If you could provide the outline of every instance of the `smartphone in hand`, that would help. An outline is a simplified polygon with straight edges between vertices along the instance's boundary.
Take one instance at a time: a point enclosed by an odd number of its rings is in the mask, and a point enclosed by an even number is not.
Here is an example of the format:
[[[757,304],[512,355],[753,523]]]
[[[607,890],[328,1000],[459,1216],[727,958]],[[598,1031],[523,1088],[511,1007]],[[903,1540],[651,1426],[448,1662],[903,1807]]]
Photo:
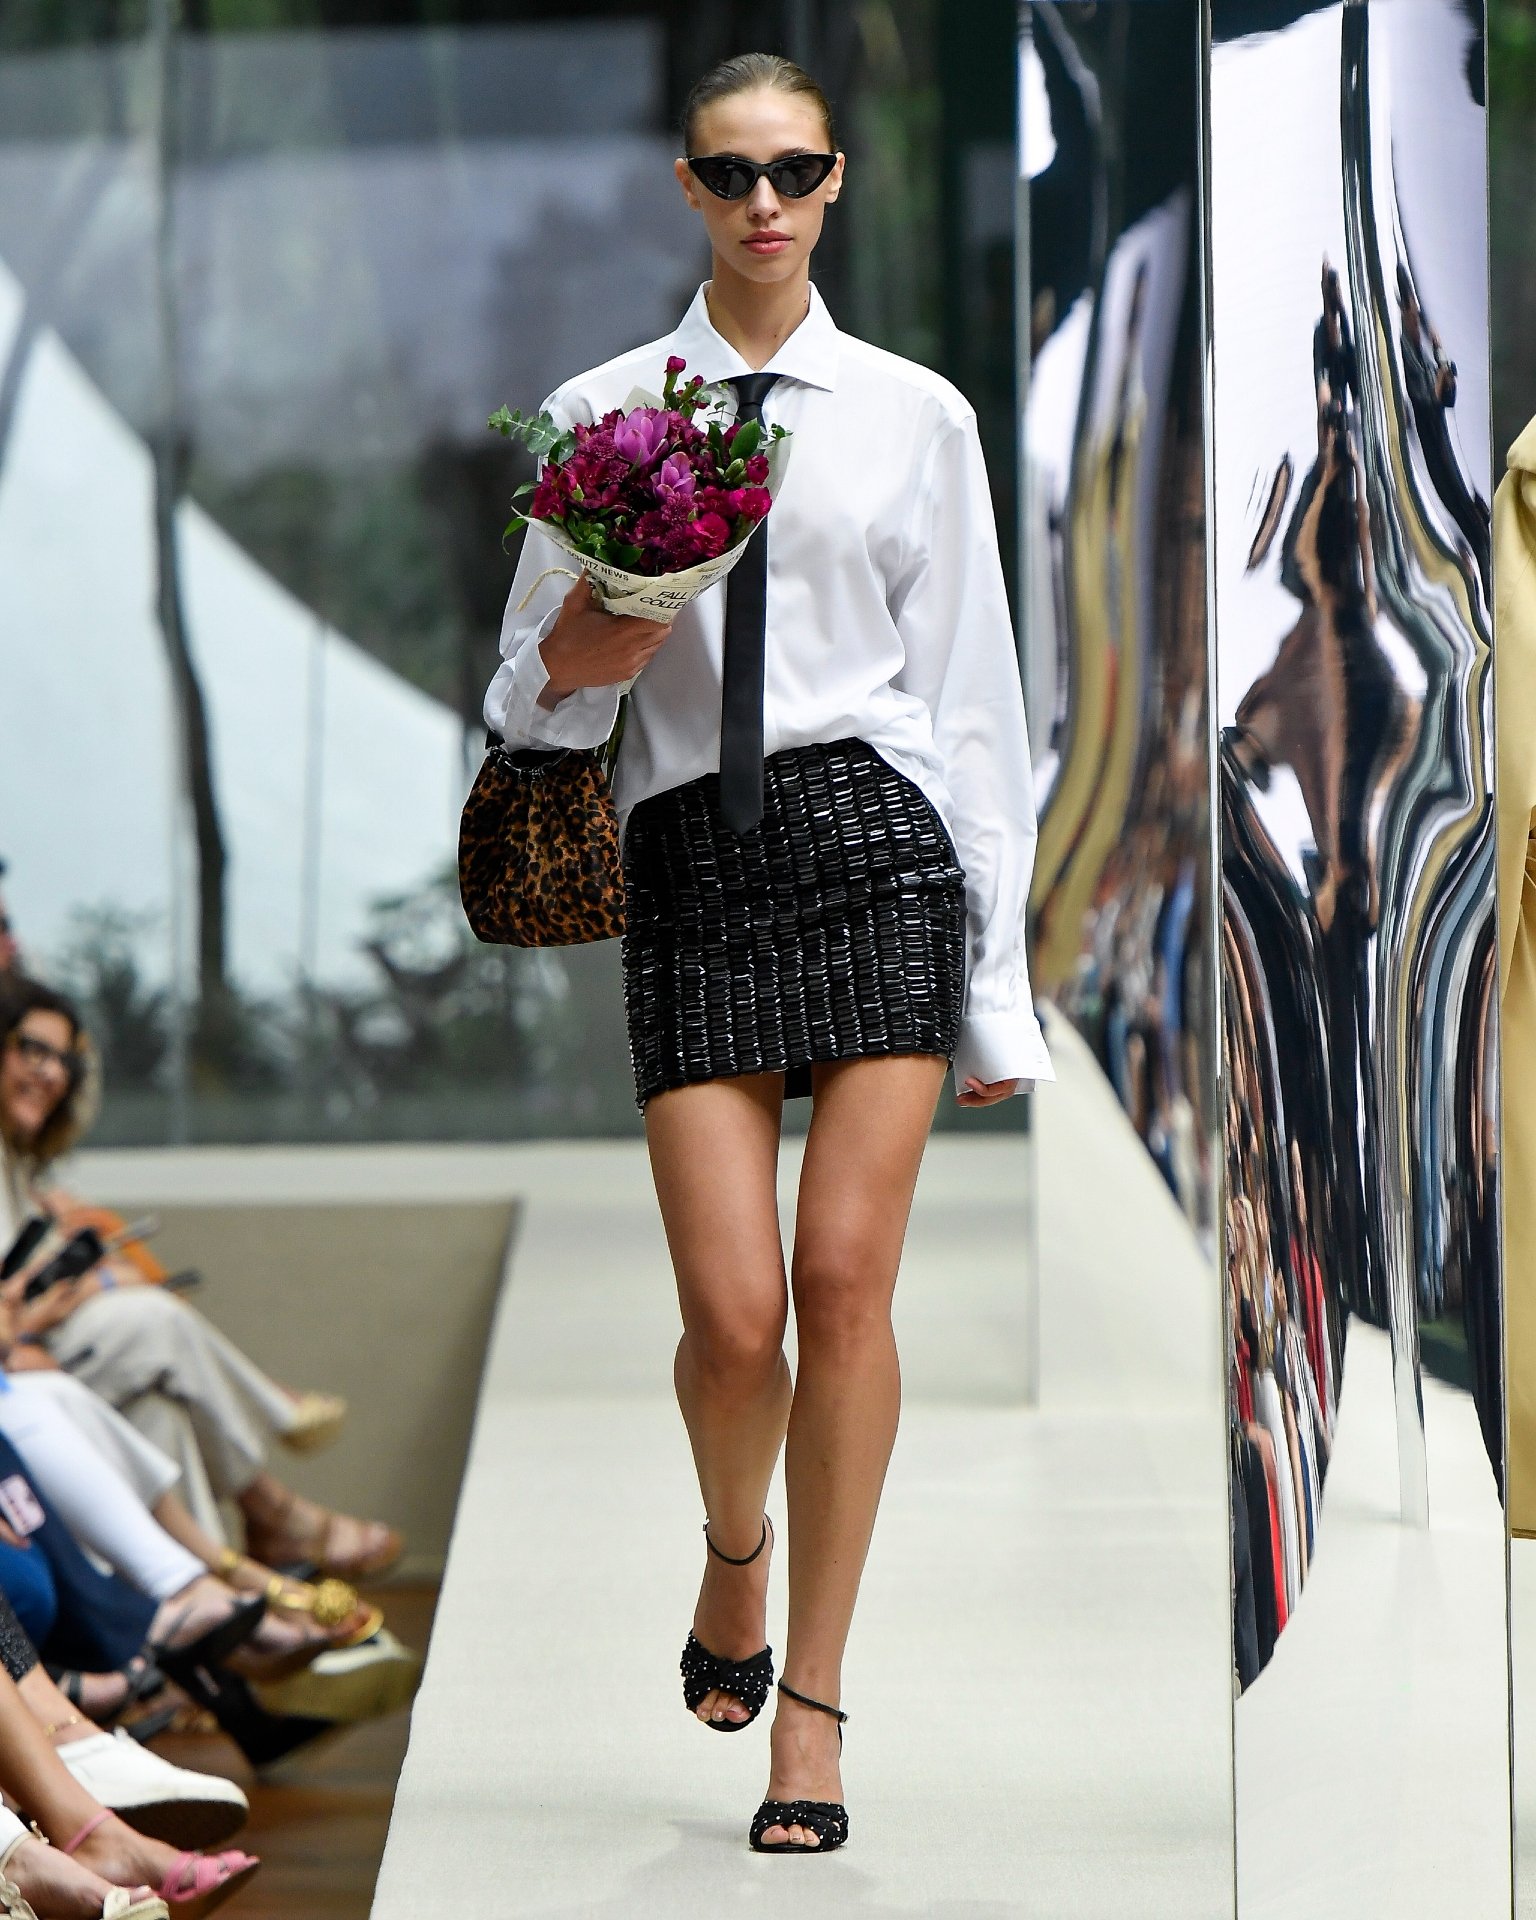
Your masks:
[[[0,1282],[8,1280],[26,1266],[54,1224],[48,1215],[33,1215],[25,1221],[0,1262]]]
[[[23,1302],[31,1303],[52,1287],[62,1282],[79,1278],[99,1264],[106,1254],[106,1244],[96,1228],[84,1227],[71,1236],[64,1246],[29,1279],[23,1291]]]

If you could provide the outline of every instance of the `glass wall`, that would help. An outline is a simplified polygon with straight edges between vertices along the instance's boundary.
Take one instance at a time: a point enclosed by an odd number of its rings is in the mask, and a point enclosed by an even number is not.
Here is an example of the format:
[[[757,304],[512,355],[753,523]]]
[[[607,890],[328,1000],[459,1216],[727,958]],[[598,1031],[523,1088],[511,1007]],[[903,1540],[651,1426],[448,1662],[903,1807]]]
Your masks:
[[[497,405],[532,406],[564,376],[673,325],[707,264],[670,170],[681,94],[708,62],[755,42],[790,51],[826,78],[854,166],[817,275],[840,324],[955,375],[983,411],[1004,526],[1012,523],[1011,100],[968,100],[964,72],[1008,61],[1013,11],[990,0],[948,10],[942,60],[932,0],[874,0],[873,5],[476,5],[473,0],[13,0],[0,19],[0,831],[10,909],[29,965],[83,997],[107,1059],[106,1140],[519,1136],[635,1129],[613,945],[541,954],[479,947],[462,923],[452,868],[457,811],[480,750],[479,711],[514,558],[498,545],[520,458],[484,426]]]

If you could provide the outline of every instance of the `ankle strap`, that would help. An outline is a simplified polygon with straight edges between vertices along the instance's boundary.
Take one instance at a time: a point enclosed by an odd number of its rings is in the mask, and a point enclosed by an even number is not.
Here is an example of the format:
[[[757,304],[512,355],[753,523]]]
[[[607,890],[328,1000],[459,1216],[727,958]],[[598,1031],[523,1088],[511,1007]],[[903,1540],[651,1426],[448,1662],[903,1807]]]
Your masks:
[[[849,1715],[838,1708],[813,1699],[799,1692],[780,1679],[777,1683],[778,1689],[790,1698],[805,1707],[816,1710],[833,1718],[841,1725],[848,1721]]]
[[[90,1819],[80,1830],[61,1850],[65,1855],[73,1855],[85,1842],[112,1814],[112,1810],[104,1807]]]
[[[763,1519],[762,1532],[757,1547],[745,1557],[737,1558],[727,1555],[715,1545],[709,1536],[709,1520],[705,1521],[703,1530],[709,1552],[729,1565],[741,1567],[751,1564],[760,1556],[768,1540],[769,1525],[766,1514]]]

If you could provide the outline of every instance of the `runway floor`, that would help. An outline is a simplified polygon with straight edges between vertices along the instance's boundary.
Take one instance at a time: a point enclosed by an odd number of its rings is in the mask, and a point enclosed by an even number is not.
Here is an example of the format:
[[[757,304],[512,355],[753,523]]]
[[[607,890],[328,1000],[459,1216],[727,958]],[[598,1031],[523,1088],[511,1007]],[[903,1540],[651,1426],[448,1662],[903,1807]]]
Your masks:
[[[1222,1426],[1211,1272],[1135,1140],[1090,1078],[1054,1087],[1039,1182],[1043,1235],[1052,1250],[1040,1303],[1041,1405],[1024,1405],[1032,1325],[1023,1253],[1031,1183],[1019,1138],[941,1136],[929,1148],[898,1296],[907,1406],[846,1669],[848,1849],[813,1864],[751,1856],[744,1830],[767,1782],[763,1727],[721,1740],[684,1714],[676,1668],[702,1564],[698,1496],[669,1381],[677,1313],[643,1154],[625,1145],[526,1149],[527,1211],[496,1328],[430,1657],[375,1900],[375,1920],[492,1916],[885,1915],[971,1920],[1070,1915],[1212,1920],[1231,1911],[1230,1724]],[[782,1574],[769,1639],[782,1645]]]

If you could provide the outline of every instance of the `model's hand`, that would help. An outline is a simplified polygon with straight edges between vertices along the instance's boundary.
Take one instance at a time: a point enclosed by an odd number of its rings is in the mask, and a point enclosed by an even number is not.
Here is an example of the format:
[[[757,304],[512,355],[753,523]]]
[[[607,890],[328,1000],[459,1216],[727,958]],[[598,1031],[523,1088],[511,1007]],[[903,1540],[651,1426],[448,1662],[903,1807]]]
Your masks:
[[[649,662],[670,632],[670,625],[631,616],[616,616],[603,611],[584,576],[566,595],[555,625],[539,647],[549,682],[539,696],[539,704],[549,710],[573,692],[589,687],[609,687],[632,680]]]
[[[991,1083],[983,1083],[973,1078],[968,1078],[958,1096],[958,1104],[967,1107],[983,1107],[995,1104],[1014,1095],[1021,1084],[1017,1078]]]

